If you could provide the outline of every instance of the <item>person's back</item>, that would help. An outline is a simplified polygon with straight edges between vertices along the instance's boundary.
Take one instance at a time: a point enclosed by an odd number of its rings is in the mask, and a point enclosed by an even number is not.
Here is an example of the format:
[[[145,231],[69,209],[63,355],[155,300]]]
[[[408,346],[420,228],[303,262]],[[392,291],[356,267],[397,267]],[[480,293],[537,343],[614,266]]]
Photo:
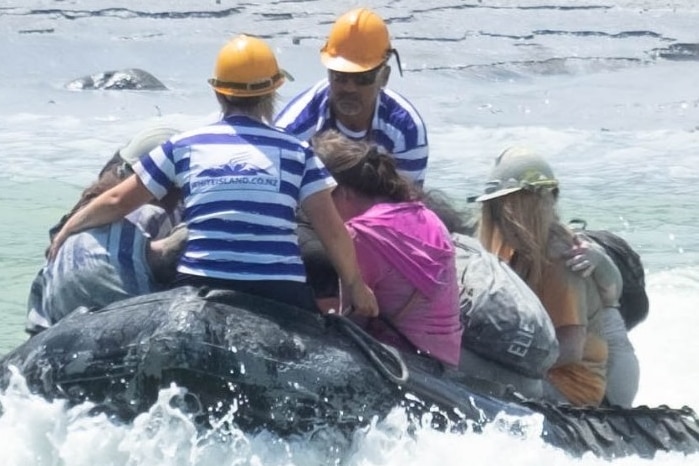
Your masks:
[[[354,242],[363,276],[376,295],[383,318],[372,321],[368,328],[370,333],[380,340],[408,350],[417,349],[451,365],[458,365],[462,330],[459,314],[452,311],[458,307],[458,290],[454,248],[446,229],[436,215],[419,202],[379,203],[346,223]]]
[[[78,307],[99,308],[118,300],[151,292],[161,289],[150,270],[147,259],[147,249],[150,238],[140,227],[128,220],[124,220],[84,231],[69,237],[60,249],[56,258],[45,266],[32,284],[29,301],[29,309],[27,329],[32,332],[51,326]]]
[[[339,131],[349,138],[357,140],[367,140],[379,146],[396,160],[397,169],[403,175],[417,183],[422,183],[425,177],[428,159],[428,145],[425,124],[415,107],[406,99],[396,92],[386,88],[391,68],[386,64],[391,56],[398,53],[391,46],[387,27],[382,19],[375,13],[365,8],[358,8],[345,13],[334,24],[327,41],[321,52],[321,60],[328,70],[328,78],[319,82],[293,99],[275,118],[275,125],[303,140],[309,140],[316,134],[332,129]]]
[[[299,202],[316,189],[327,187],[327,181],[320,176],[315,181],[311,165],[307,163],[307,149],[294,138],[244,115],[233,115],[216,124],[188,131],[175,137],[165,150],[151,156],[156,163],[136,168],[144,178],[161,169],[156,166],[170,166],[169,181],[183,190],[184,216],[192,240],[188,243],[178,268],[181,273],[193,276],[230,280],[287,280],[304,282],[305,276],[295,236],[295,211]],[[156,192],[164,192],[168,184],[159,185],[151,175],[148,188]],[[257,139],[265,142],[252,146],[245,141]]]

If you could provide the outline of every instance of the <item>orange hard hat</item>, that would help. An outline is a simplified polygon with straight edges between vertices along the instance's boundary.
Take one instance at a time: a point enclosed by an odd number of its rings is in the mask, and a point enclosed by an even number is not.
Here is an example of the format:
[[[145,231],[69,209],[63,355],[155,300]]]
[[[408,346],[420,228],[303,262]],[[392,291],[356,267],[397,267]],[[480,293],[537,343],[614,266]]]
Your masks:
[[[272,93],[284,83],[286,78],[292,78],[289,74],[278,66],[276,58],[271,48],[261,39],[246,35],[241,35],[234,38],[221,48],[217,58],[213,77],[207,81],[219,93],[231,96],[242,97],[249,97],[260,96]]]
[[[358,8],[345,13],[337,19],[332,28],[326,43],[321,50],[321,61],[328,69],[341,72],[362,72],[374,69],[386,61],[392,51],[387,26],[381,17],[369,9],[363,8]]]

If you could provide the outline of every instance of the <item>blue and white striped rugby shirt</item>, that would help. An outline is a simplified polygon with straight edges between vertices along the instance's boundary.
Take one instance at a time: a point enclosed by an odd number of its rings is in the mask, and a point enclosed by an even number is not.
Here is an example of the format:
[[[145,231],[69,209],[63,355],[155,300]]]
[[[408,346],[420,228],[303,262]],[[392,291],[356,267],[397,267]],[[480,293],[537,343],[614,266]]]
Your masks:
[[[398,170],[402,175],[416,182],[424,182],[428,160],[428,145],[425,124],[416,109],[407,100],[397,93],[388,89],[382,89],[377,100],[377,110],[374,115],[371,132],[368,139],[392,154],[396,161]],[[329,84],[326,78],[293,99],[278,115],[275,120],[275,125],[307,142],[316,133],[329,129],[336,129],[352,139],[351,134],[335,121],[329,102]]]
[[[154,197],[161,198],[175,185],[182,189],[184,208],[183,219],[189,229],[187,246],[178,266],[178,272],[192,275],[234,280],[274,280],[305,281],[305,272],[297,242],[295,213],[299,203],[312,194],[335,186],[334,180],[306,143],[277,129],[245,116],[231,116],[215,124],[177,135],[142,158],[134,167],[134,171]]]
[[[159,287],[155,282],[147,262],[146,248],[149,238],[156,239],[169,233],[173,226],[171,216],[161,208],[147,204],[129,214],[123,220],[99,227],[89,229],[69,236],[59,250],[55,260],[45,265],[38,274],[31,285],[26,326],[29,331],[37,331],[50,327],[79,306],[102,307],[115,301],[156,291]]]

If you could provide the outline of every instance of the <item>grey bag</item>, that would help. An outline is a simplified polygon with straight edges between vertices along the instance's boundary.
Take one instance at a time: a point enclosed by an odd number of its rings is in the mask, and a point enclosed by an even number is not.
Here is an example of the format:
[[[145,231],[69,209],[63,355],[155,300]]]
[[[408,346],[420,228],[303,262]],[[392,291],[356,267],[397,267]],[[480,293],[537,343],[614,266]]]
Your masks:
[[[529,286],[506,264],[497,257],[484,249],[478,240],[467,236],[455,234],[452,238],[456,251],[457,274],[460,280],[460,298],[461,318],[464,328],[462,347],[529,377],[542,378],[557,358],[559,350],[553,325],[545,309]]]

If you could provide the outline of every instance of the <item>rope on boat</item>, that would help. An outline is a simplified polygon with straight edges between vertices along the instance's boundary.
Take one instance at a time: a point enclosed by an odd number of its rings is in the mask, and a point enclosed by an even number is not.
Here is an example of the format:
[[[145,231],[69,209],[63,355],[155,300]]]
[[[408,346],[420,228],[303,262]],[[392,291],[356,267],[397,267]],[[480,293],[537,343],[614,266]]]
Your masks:
[[[371,362],[375,365],[379,372],[392,382],[400,386],[404,385],[408,381],[409,375],[408,368],[397,350],[376,340],[368,334],[354,322],[342,315],[336,314],[329,314],[326,316],[329,322],[333,324],[362,350]],[[389,366],[393,366],[397,371],[393,372]]]

